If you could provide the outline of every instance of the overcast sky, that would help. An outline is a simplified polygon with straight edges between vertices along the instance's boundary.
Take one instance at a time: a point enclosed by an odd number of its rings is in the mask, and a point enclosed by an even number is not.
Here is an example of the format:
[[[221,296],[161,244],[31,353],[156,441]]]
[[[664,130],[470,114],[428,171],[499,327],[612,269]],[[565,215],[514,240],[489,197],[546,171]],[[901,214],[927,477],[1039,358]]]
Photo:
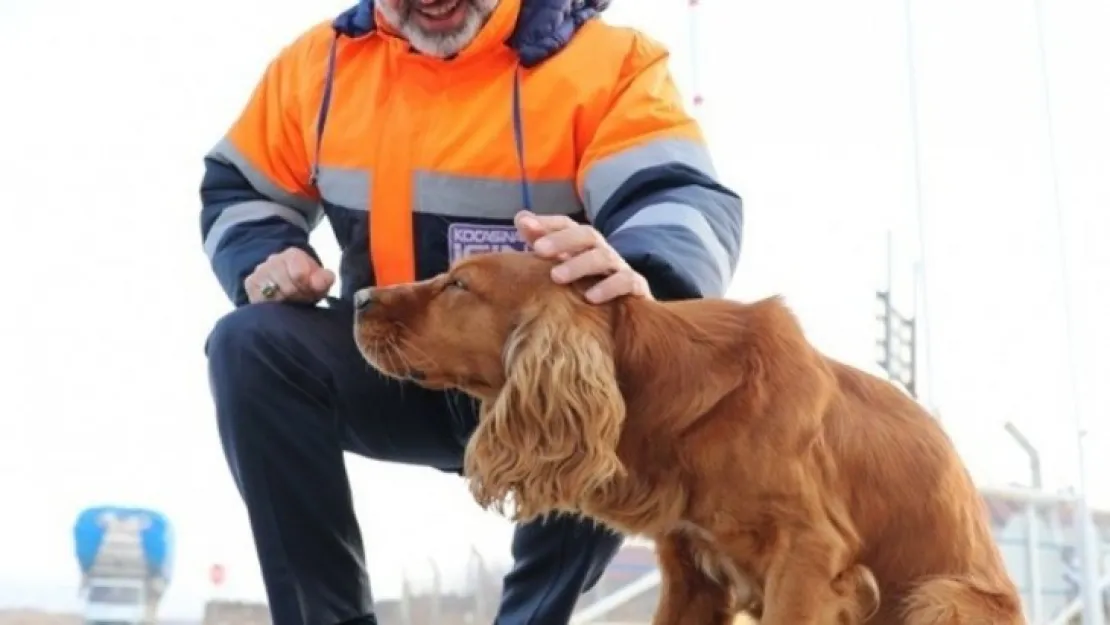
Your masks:
[[[263,595],[245,516],[219,450],[201,345],[212,323],[229,308],[201,252],[197,216],[201,157],[238,113],[269,57],[299,32],[345,7],[335,0],[195,0],[173,3],[0,0],[0,180],[13,234],[0,249],[6,307],[0,329],[0,492],[6,512],[0,536],[0,604],[74,605],[77,574],[70,529],[80,508],[105,501],[164,510],[178,527],[177,567],[163,613],[193,616],[208,594],[206,568],[216,560],[228,566],[227,594],[256,599]],[[706,102],[701,113],[721,173],[747,200],[743,262],[730,296],[748,299],[781,291],[796,309],[813,340],[830,355],[873,369],[873,292],[885,277],[885,231],[896,230],[898,299],[910,307],[912,265],[918,254],[902,2],[887,0],[704,1],[695,48],[682,0],[616,0],[610,20],[637,25],[672,46],[675,72],[690,96],[696,75]],[[1042,447],[1048,487],[1073,485],[1077,473],[1074,418],[1067,367],[1059,250],[1032,2],[1025,0],[930,0],[914,8],[932,376],[925,387],[981,484],[1023,483],[1028,479],[1024,457],[1000,429],[1007,418],[1015,422]],[[1078,409],[1091,424],[1092,474],[1110,474],[1110,388],[1110,297],[1110,37],[1110,2],[1077,0],[1055,4],[1047,14],[1049,58],[1079,382]],[[351,459],[350,466],[378,597],[395,596],[403,568],[425,579],[433,556],[449,577],[461,569],[472,544],[493,560],[507,557],[509,525],[476,510],[459,481],[433,472]],[[313,238],[329,262],[339,255],[325,226]],[[1110,508],[1110,483],[1103,478],[1091,495]]]

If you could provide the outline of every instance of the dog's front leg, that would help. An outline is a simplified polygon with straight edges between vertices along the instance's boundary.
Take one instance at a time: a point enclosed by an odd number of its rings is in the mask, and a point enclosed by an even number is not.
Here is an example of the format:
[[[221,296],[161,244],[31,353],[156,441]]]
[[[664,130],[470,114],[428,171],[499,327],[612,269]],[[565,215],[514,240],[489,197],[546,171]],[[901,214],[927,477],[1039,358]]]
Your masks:
[[[877,610],[879,599],[877,586],[871,573],[867,568],[857,564],[847,564],[850,559],[844,544],[831,533],[812,530],[805,533],[791,536],[781,545],[768,572],[761,623],[765,625],[858,625],[863,623]]]
[[[715,580],[699,566],[696,554],[689,541],[680,535],[673,534],[656,540],[656,549],[662,576],[660,599],[652,625],[729,625],[733,620],[732,602],[729,588],[720,580]]]

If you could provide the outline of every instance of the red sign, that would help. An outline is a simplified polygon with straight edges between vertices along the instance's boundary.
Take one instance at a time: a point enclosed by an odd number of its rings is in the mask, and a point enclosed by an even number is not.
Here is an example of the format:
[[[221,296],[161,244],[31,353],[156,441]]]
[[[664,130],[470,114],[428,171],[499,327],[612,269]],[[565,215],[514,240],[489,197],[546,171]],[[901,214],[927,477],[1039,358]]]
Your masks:
[[[214,564],[210,567],[209,576],[211,583],[215,586],[220,586],[224,582],[226,575],[226,571],[224,566],[220,564]]]

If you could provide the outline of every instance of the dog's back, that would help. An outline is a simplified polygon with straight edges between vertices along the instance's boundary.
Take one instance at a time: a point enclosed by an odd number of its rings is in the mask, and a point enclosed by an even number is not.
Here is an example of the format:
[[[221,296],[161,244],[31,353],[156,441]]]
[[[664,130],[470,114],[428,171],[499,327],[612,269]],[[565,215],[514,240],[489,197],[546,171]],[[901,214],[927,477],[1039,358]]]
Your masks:
[[[777,467],[803,444],[811,455],[810,478],[821,482],[830,515],[842,517],[831,524],[848,530],[847,542],[860,544],[859,563],[871,569],[880,589],[880,610],[866,622],[872,625],[1017,625],[1023,623],[1019,594],[1008,574],[990,530],[984,503],[950,439],[937,422],[914,401],[887,381],[821,355],[806,338],[800,324],[781,298],[773,297],[748,304],[713,299],[665,304],[682,322],[669,321],[659,336],[671,336],[690,325],[714,340],[700,341],[698,357],[683,357],[699,364],[679,371],[720,371],[730,374],[698,378],[699,402],[717,401],[714,411],[693,410],[701,421],[696,431],[687,422],[676,422],[670,410],[665,423],[683,426],[682,444],[704,483],[719,483],[738,465],[744,465],[746,489],[730,514],[750,523],[748,507],[765,492],[782,493],[783,485]],[[652,413],[652,407],[631,405],[633,412]],[[716,503],[700,513],[712,515],[721,505]]]
[[[834,460],[839,486],[864,544],[862,563],[871,568],[879,582],[883,600],[879,613],[868,622],[880,625],[1013,625],[1024,623],[1019,596],[993,539],[981,498],[953,445],[938,423],[915,402],[888,383],[843,364],[829,361],[840,391],[824,422],[823,444]]]

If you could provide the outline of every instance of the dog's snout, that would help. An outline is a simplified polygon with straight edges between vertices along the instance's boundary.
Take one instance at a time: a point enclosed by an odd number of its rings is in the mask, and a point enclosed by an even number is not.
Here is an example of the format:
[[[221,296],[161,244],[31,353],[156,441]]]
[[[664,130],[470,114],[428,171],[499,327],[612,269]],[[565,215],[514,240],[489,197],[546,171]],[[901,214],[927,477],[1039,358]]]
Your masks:
[[[373,302],[374,297],[372,288],[365,288],[355,292],[354,297],[354,304],[356,311],[363,312],[370,308]]]

